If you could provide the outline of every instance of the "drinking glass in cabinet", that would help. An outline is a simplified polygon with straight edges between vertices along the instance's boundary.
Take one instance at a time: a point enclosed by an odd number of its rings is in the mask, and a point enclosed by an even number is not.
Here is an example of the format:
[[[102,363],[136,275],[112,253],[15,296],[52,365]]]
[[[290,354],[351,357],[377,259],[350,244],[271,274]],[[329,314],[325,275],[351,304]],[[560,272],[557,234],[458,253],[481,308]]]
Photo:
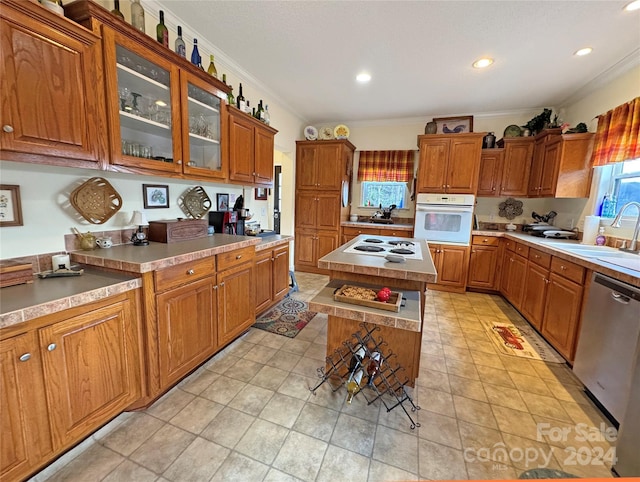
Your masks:
[[[219,128],[220,122],[220,98],[190,83],[187,90],[188,98],[189,128],[189,159],[188,166],[217,171],[221,169]]]

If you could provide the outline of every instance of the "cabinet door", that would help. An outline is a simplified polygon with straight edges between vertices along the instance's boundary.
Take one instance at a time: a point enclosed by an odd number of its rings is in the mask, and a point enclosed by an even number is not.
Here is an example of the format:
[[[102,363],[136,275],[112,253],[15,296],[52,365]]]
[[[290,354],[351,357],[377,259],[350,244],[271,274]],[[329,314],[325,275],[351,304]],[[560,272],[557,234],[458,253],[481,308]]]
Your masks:
[[[39,330],[39,340],[43,361],[49,415],[55,444],[61,446],[78,440],[118,414],[140,396],[141,390],[138,338],[138,324],[132,298],[84,313],[43,328]]]
[[[254,149],[255,153],[255,169],[254,182],[260,184],[265,184],[270,185],[273,181],[274,159],[274,134],[261,128],[255,128],[255,145]]]
[[[499,196],[502,176],[503,158],[503,149],[486,149],[482,151],[477,192],[478,196],[486,197]]]
[[[309,228],[314,229],[317,224],[317,214],[318,196],[316,192],[312,191],[306,192],[298,192],[296,195],[296,211],[295,222],[296,228]]]
[[[343,164],[342,149],[342,145],[329,145],[325,146],[317,146],[317,165],[316,170],[317,188],[324,189],[340,190],[343,177],[345,174]]]
[[[256,253],[255,262],[255,311],[256,315],[260,313],[272,304],[273,296],[273,268],[274,262],[272,249]]]
[[[323,193],[319,192],[316,196],[316,227],[319,229],[332,229],[338,231],[340,224],[340,216],[341,204],[340,193],[336,192]]]
[[[255,321],[255,307],[254,276],[253,263],[244,263],[217,274],[218,295],[218,342],[220,346],[224,345],[232,341],[245,331],[249,329]]]
[[[533,151],[533,143],[529,141],[521,142],[520,141],[511,143],[505,145],[504,168],[500,192],[501,195],[518,196],[526,196],[528,191],[529,178]]]
[[[548,293],[541,333],[566,360],[572,361],[575,353],[575,345],[580,314],[583,290],[582,286],[554,273],[551,273]]]
[[[536,140],[534,148],[533,159],[531,165],[530,175],[528,187],[528,197],[538,197],[540,193],[541,179],[545,153],[545,142],[547,138],[545,135],[542,139]]]
[[[531,324],[539,330],[541,329],[547,293],[547,289],[549,281],[549,271],[529,261],[525,278],[525,284],[522,301],[521,312]]]
[[[214,352],[216,347],[215,322],[215,301],[213,291],[213,282],[209,277],[163,293],[157,296],[158,328],[160,378],[162,387],[167,387],[179,380]]]
[[[489,289],[496,289],[496,270],[498,263],[498,248],[491,246],[472,246],[469,265],[468,279],[467,286]]]
[[[254,127],[251,123],[249,118],[244,118],[245,114],[240,113],[237,115],[229,113],[229,179],[235,181],[244,182],[250,184],[254,182],[254,155]]]
[[[288,293],[290,287],[289,284],[289,245],[273,249],[273,299],[276,300],[282,297]]]
[[[437,284],[458,287],[464,287],[466,284],[468,265],[468,248],[460,247],[456,247],[445,245],[441,245],[440,250],[440,259]]]
[[[545,197],[543,196],[551,197],[555,194],[558,176],[558,169],[560,161],[561,145],[561,140],[557,139],[548,144],[545,149],[544,161],[541,174],[539,195]]]
[[[0,149],[5,151],[42,156],[46,159],[62,158],[54,163],[76,167],[97,167],[97,162],[106,157],[106,134],[101,123],[104,116],[104,99],[102,91],[102,80],[98,75],[102,65],[97,37],[64,19],[51,20],[52,15],[40,10],[40,5],[25,3],[20,7],[24,10],[33,10],[33,18],[3,3],[0,22],[0,60],[3,72],[0,84],[0,97],[3,129],[0,133]],[[19,157],[15,160],[33,160]],[[5,154],[7,160],[12,155]]]
[[[183,162],[183,173],[201,178],[226,179],[228,174],[227,158],[223,154],[223,146],[224,138],[222,134],[224,119],[229,118],[220,114],[224,104],[216,94],[218,91],[214,87],[200,79],[190,75],[186,72],[180,72],[181,98],[181,113],[186,125],[182,128]]]
[[[482,143],[482,138],[472,139],[460,139],[454,138],[451,141],[447,166],[446,185],[446,193],[462,193],[475,194],[477,189]]]
[[[307,267],[317,267],[315,254],[316,236],[316,230],[296,230],[295,237],[295,249],[294,253],[295,259],[295,265],[296,269]]]
[[[41,358],[35,333],[29,332],[0,342],[0,416],[0,444],[1,448],[0,467],[0,480],[20,480],[30,473],[52,449],[52,445],[47,414],[45,390],[43,384]]]
[[[180,98],[180,78],[177,66],[165,58],[149,50],[127,37],[103,26],[107,110],[110,132],[111,162],[125,170],[177,173],[181,173],[183,161]]]
[[[317,151],[316,146],[310,145],[298,145],[296,155],[296,190],[307,189],[317,189],[316,171],[317,167]]]
[[[433,139],[435,140],[422,141],[420,147],[420,161],[417,178],[417,191],[423,193],[441,193],[446,192],[446,183],[447,163],[450,141],[447,139]]]
[[[524,287],[527,264],[527,259],[512,252],[505,252],[505,259],[503,265],[503,282],[502,286],[504,295],[515,307],[519,309],[521,305]]]
[[[327,231],[317,231],[316,238],[316,247],[314,267],[317,267],[317,261],[324,256],[334,250],[339,246],[339,236],[337,232]]]

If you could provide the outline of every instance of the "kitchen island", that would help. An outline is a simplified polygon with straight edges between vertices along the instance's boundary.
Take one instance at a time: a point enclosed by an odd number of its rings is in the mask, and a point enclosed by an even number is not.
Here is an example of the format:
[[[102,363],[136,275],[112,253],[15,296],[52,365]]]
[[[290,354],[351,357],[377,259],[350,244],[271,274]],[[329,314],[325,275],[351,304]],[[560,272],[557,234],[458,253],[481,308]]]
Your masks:
[[[400,263],[390,262],[380,253],[373,254],[353,252],[355,247],[370,239],[377,240],[379,246],[386,246],[397,237],[361,235],[318,260],[318,267],[329,270],[330,282],[310,303],[311,310],[328,314],[327,347],[327,356],[331,356],[354,333],[362,330],[361,323],[365,322],[380,327],[379,334],[388,344],[388,348],[397,355],[397,363],[405,368],[409,386],[413,386],[418,375],[422,334],[422,325],[427,284],[436,282],[437,274],[427,244],[424,240],[403,237],[402,242],[412,243],[419,250],[421,259],[408,259]],[[405,306],[396,312],[341,302],[333,300],[333,290],[347,283],[353,285],[376,288],[386,286],[395,291],[402,292],[406,300]]]

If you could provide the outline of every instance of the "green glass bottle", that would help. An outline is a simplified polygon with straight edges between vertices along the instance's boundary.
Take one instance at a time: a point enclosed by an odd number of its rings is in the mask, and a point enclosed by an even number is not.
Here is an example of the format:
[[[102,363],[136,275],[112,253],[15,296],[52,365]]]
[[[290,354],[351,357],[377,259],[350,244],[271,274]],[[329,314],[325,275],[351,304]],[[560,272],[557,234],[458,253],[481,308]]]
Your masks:
[[[114,9],[112,10],[111,11],[112,14],[118,17],[123,20],[124,20],[124,16],[120,10],[120,4],[119,0],[114,0]]]
[[[169,37],[168,30],[164,23],[164,13],[161,9],[159,12],[160,20],[156,27],[157,41],[162,44],[166,47],[168,47],[169,41]]]

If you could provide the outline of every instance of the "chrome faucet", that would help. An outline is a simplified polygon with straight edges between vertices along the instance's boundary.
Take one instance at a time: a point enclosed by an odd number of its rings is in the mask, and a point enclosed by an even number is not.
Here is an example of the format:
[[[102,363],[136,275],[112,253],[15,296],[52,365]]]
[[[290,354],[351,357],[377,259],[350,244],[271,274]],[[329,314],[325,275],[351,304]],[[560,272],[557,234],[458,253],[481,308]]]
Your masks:
[[[637,252],[637,241],[638,235],[640,231],[640,203],[633,201],[625,204],[620,210],[616,216],[611,226],[615,228],[621,228],[621,223],[622,217],[624,213],[629,206],[634,206],[638,209],[638,214],[634,231],[631,242],[629,248],[619,248],[622,250],[632,252]]]

